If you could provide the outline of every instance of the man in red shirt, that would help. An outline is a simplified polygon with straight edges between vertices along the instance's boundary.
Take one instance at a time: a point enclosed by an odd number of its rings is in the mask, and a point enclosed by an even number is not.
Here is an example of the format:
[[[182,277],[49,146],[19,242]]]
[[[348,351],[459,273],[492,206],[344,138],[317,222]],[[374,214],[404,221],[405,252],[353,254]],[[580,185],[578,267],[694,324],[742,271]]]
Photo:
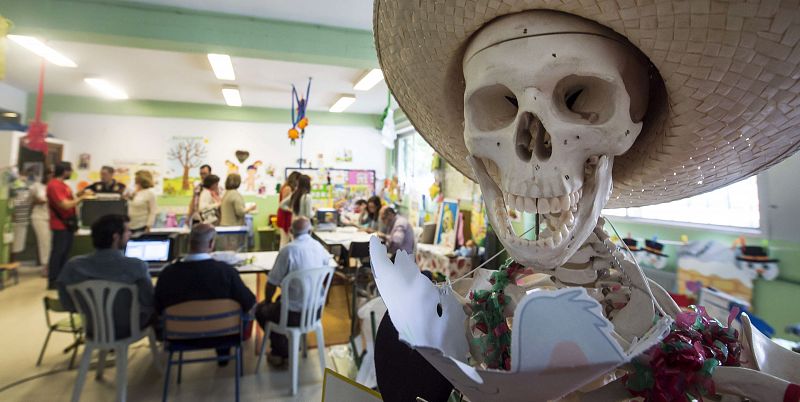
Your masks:
[[[71,176],[72,170],[70,162],[61,161],[55,165],[53,178],[47,184],[46,191],[48,207],[50,214],[50,228],[52,232],[52,245],[48,265],[48,289],[55,289],[57,280],[62,268],[67,261],[74,237],[74,232],[78,229],[76,207],[88,194],[75,198],[70,187],[64,182]]]

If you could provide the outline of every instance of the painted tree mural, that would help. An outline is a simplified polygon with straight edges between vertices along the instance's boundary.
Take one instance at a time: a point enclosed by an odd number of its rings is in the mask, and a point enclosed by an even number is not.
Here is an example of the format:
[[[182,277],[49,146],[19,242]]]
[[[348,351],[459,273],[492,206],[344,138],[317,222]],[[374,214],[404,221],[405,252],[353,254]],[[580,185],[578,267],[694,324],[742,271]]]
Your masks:
[[[189,190],[191,186],[189,179],[189,173],[192,168],[199,167],[207,154],[205,147],[202,140],[194,138],[183,138],[174,142],[172,147],[168,152],[168,158],[178,162],[182,168],[182,190]]]

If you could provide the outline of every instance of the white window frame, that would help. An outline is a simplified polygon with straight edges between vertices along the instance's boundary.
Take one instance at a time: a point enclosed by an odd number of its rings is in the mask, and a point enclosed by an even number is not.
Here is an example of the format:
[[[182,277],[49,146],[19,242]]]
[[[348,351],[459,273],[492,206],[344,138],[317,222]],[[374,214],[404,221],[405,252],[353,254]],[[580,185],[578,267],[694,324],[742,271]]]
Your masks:
[[[613,223],[617,221],[622,222],[660,226],[696,229],[727,234],[740,234],[758,238],[765,237],[768,232],[767,223],[768,222],[767,215],[768,201],[766,197],[767,192],[765,186],[766,180],[759,174],[757,180],[759,208],[759,227],[755,228],[723,225],[708,224],[669,220],[662,220],[658,219],[601,214]]]

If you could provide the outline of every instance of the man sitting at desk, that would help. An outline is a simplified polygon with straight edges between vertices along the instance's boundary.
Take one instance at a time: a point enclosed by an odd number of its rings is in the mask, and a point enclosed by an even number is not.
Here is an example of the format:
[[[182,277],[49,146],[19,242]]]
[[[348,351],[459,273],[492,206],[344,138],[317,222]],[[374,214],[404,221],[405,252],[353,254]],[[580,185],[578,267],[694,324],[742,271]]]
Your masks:
[[[168,306],[194,300],[229,299],[236,300],[241,306],[243,312],[249,311],[255,304],[256,300],[254,295],[241,279],[237,270],[227,263],[212,259],[210,253],[214,249],[216,232],[213,226],[209,224],[196,224],[191,230],[189,237],[190,253],[179,261],[169,265],[163,269],[159,275],[155,290],[155,306],[160,315]],[[218,356],[230,354],[230,349],[217,349]],[[221,366],[226,366],[228,360],[217,362]]]
[[[394,260],[397,250],[405,250],[410,256],[414,254],[415,243],[413,229],[407,219],[397,214],[394,208],[390,206],[384,206],[380,212],[380,220],[383,226],[384,232],[377,232],[378,237],[385,242],[388,252]]]
[[[153,322],[154,312],[153,299],[154,291],[146,262],[139,259],[127,257],[122,253],[131,235],[128,216],[113,214],[103,216],[94,222],[90,230],[95,253],[74,257],[66,263],[57,280],[60,301],[65,308],[71,311],[76,311],[73,301],[67,292],[66,286],[90,280],[103,280],[137,285],[141,327],[145,328]],[[120,300],[114,307],[114,316],[124,318],[115,320],[119,327],[114,329],[118,339],[127,337],[130,333],[128,314],[131,296],[124,292],[120,294]]]
[[[81,196],[85,192],[89,191],[94,194],[103,193],[119,194],[122,195],[125,191],[126,187],[125,184],[117,182],[114,178],[115,169],[110,166],[103,166],[100,171],[100,181],[93,183],[82,190],[78,195]]]
[[[256,307],[256,315],[259,325],[263,328],[268,320],[277,324],[280,320],[281,302],[280,296],[273,304],[272,300],[276,290],[280,285],[282,280],[290,273],[298,270],[328,267],[331,257],[327,250],[317,241],[310,236],[311,224],[308,218],[301,216],[292,222],[291,229],[292,241],[281,249],[273,267],[269,274],[265,294],[265,300]],[[268,363],[272,366],[279,368],[285,368],[287,364],[288,352],[288,339],[283,335],[272,332],[270,336],[271,350],[268,356]],[[288,326],[298,326],[301,318],[302,301],[298,300],[300,290],[289,287],[287,296],[289,305]]]

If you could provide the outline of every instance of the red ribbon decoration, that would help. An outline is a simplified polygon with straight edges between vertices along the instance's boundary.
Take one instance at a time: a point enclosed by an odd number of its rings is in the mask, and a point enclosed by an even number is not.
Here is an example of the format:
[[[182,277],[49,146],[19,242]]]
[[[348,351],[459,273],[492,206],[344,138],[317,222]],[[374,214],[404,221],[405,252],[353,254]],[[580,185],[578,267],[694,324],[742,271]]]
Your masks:
[[[800,385],[796,384],[789,384],[786,389],[783,400],[783,402],[800,402]]]
[[[41,63],[39,84],[36,105],[35,119],[30,122],[26,138],[24,145],[31,150],[47,153],[47,144],[45,140],[47,134],[48,128],[47,124],[41,121],[41,114],[43,99],[43,84],[45,72],[45,62],[43,58]]]

